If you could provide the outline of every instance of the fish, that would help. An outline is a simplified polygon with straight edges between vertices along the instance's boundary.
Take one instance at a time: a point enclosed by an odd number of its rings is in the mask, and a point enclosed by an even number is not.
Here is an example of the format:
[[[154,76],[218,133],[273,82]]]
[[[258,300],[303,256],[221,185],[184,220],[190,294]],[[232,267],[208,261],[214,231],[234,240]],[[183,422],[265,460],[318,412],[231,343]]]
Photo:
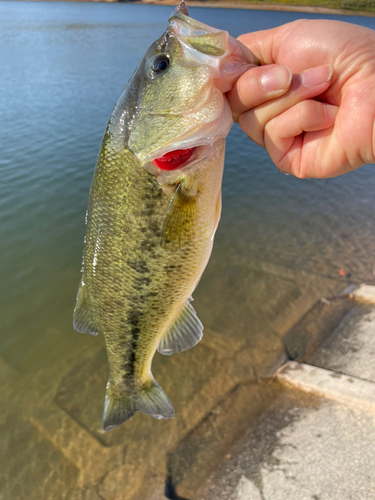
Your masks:
[[[221,212],[221,189],[226,137],[233,123],[231,111],[225,93],[229,91],[238,77],[258,62],[249,50],[225,31],[213,28],[191,18],[183,1],[171,15],[166,31],[148,49],[120,96],[113,110],[104,134],[89,194],[81,280],[77,295],[72,324],[78,332],[104,336],[110,369],[105,398],[102,424],[105,431],[113,430],[139,411],[158,419],[174,418],[173,405],[152,375],[151,366],[156,350],[165,355],[179,353],[195,346],[202,338],[203,326],[192,305],[192,295],[208,262]]]

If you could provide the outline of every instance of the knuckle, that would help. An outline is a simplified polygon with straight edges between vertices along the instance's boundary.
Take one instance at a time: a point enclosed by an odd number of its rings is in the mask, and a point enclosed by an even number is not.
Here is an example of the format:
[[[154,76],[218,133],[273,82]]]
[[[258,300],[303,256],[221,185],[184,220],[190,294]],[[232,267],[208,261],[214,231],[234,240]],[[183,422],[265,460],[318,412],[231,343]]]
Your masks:
[[[250,138],[259,145],[264,146],[264,138],[263,140],[264,132],[264,128],[259,121],[254,118],[254,114],[252,111],[248,111],[240,115],[238,119],[238,122],[241,128],[249,138]]]
[[[300,103],[299,109],[299,113],[301,121],[305,121],[309,119],[310,118],[312,114],[316,113],[317,109],[316,110],[318,102],[311,100],[305,100]]]
[[[272,139],[276,139],[280,134],[279,133],[279,129],[278,125],[277,120],[276,118],[273,118],[266,123],[263,128],[263,135],[268,137]]]

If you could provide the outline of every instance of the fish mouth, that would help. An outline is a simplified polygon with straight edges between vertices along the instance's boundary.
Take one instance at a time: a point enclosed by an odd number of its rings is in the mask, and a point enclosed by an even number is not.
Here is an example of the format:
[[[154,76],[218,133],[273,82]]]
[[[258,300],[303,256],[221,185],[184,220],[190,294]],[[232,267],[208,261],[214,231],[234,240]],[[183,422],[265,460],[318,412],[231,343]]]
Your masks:
[[[194,148],[184,149],[185,150],[180,149],[168,152],[162,156],[153,160],[157,167],[162,170],[167,170],[169,171],[177,169],[183,166],[190,158],[193,153],[197,148],[193,147]]]

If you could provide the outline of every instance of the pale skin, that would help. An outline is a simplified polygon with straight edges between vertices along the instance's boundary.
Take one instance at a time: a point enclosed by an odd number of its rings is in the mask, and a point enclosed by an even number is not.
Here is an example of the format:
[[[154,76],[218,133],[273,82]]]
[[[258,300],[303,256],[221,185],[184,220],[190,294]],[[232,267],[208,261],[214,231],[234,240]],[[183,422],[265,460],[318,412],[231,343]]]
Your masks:
[[[259,58],[261,66],[251,69],[240,77],[228,95],[234,118],[249,137],[264,148],[280,171],[301,178],[330,178],[349,172],[365,164],[375,162],[375,31],[348,23],[326,20],[299,20],[274,29],[242,35],[239,40]]]

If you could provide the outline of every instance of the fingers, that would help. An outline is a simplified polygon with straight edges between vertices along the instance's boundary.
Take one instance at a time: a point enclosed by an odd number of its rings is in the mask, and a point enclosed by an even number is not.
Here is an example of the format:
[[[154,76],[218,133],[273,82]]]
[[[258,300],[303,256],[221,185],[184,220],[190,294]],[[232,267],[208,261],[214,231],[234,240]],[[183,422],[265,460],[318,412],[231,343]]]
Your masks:
[[[331,65],[322,65],[306,71],[300,75],[293,75],[291,84],[289,89],[284,95],[240,114],[238,118],[238,122],[245,133],[254,141],[259,145],[264,146],[264,128],[269,121],[287,110],[303,100],[310,99],[321,94],[329,87],[333,69]],[[238,101],[236,110],[242,109]]]
[[[292,73],[286,66],[270,65],[261,67],[254,67],[241,76],[232,89],[227,95],[229,103],[231,107],[235,122],[241,114],[247,110],[255,107],[267,101],[283,95],[288,91],[292,78]]]
[[[328,152],[331,131],[326,132],[333,127],[338,110],[337,106],[329,105],[313,100],[305,100],[297,104],[278,116],[269,121],[265,127],[265,145],[270,156],[276,165],[282,172],[294,175],[300,178],[315,177],[321,178],[335,176],[334,165],[330,165],[331,169],[327,169]]]

